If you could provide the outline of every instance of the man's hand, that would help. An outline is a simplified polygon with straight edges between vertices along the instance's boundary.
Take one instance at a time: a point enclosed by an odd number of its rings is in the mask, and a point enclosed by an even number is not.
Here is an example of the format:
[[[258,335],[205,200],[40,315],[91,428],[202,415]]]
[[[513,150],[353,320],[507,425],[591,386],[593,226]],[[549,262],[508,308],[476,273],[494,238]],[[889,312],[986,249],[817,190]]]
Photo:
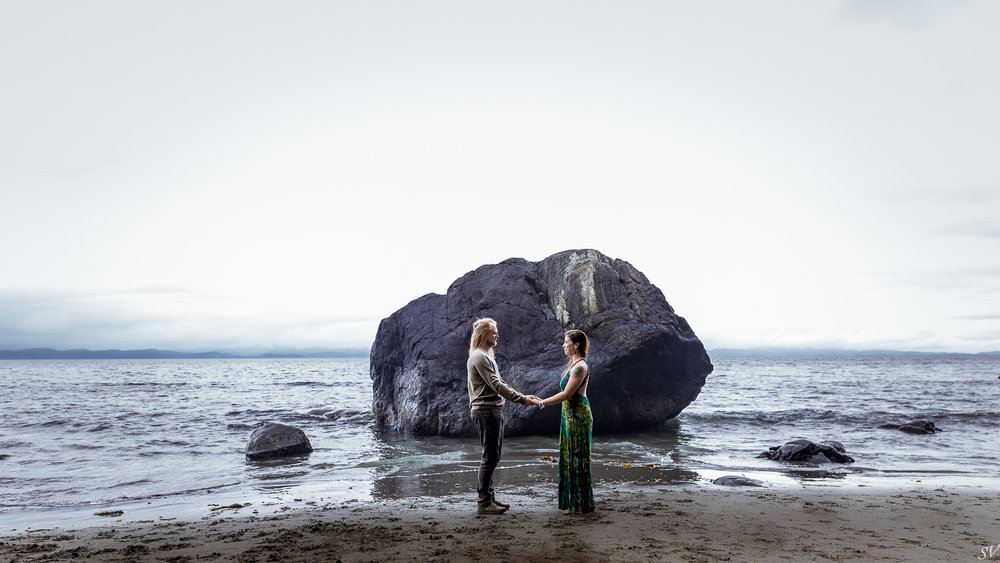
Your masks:
[[[523,406],[541,406],[542,400],[538,397],[534,395],[527,395],[524,399]]]

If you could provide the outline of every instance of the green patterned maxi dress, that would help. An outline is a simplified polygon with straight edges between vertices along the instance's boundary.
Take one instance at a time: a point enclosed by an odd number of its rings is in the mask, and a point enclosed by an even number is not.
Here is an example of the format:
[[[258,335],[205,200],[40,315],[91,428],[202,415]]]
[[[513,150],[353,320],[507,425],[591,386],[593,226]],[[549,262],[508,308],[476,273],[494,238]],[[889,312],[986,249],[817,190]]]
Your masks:
[[[559,509],[580,514],[594,511],[595,505],[593,494],[591,466],[591,453],[593,420],[590,406],[587,398],[575,393],[572,397],[562,403],[560,430],[559,493],[558,501]],[[565,389],[570,377],[569,369],[560,382],[560,390]]]

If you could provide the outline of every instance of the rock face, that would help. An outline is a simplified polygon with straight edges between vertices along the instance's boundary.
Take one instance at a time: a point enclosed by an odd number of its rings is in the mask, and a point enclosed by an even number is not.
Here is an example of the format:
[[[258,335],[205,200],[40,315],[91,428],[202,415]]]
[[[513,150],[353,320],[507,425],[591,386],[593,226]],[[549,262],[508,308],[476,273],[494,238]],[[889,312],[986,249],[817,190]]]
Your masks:
[[[478,268],[455,281],[445,295],[429,294],[416,299],[381,322],[371,351],[370,370],[373,383],[373,409],[379,426],[420,435],[475,435],[469,414],[466,365],[473,320],[488,317],[497,321],[501,339],[494,350],[502,378],[520,392],[546,397],[555,393],[568,361],[561,348],[565,330],[580,329],[588,333],[590,374],[588,393],[594,415],[594,432],[620,431],[653,427],[676,415],[696,398],[713,367],[703,345],[684,319],[676,315],[660,291],[642,273],[625,261],[612,259],[594,250],[571,250],[534,262],[516,258]],[[505,431],[511,435],[557,433],[560,408],[529,408],[507,402],[504,409]]]
[[[782,446],[769,447],[769,451],[763,452],[756,457],[765,458],[775,461],[782,461],[824,463],[832,462],[839,463],[853,463],[854,459],[846,455],[846,451],[843,445],[835,441],[824,442],[819,444],[806,440],[799,439],[788,442]]]
[[[256,429],[251,435],[245,453],[247,458],[253,460],[268,459],[310,453],[312,449],[310,442],[303,431],[297,428],[282,424],[269,422]]]

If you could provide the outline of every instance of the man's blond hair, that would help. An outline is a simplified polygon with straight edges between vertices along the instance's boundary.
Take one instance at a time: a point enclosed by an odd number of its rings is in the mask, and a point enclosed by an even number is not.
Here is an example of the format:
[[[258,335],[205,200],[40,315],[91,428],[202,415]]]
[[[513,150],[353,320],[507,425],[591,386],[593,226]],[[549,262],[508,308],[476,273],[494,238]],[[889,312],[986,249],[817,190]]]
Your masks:
[[[476,319],[473,324],[473,330],[470,342],[469,356],[485,342],[487,335],[492,327],[494,330],[497,326],[496,322],[490,318],[484,318],[480,319]],[[493,357],[493,351],[491,347],[488,350],[489,355]]]

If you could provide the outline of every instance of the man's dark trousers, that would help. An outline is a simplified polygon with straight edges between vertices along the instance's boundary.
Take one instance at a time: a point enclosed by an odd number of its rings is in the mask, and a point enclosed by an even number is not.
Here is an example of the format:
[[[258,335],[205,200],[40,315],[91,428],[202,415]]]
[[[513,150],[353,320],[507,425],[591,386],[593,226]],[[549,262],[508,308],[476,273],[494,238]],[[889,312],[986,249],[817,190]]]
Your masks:
[[[479,408],[471,410],[473,422],[480,434],[482,447],[482,458],[478,476],[478,506],[487,507],[493,503],[493,474],[500,459],[503,435],[503,419],[500,408]]]

